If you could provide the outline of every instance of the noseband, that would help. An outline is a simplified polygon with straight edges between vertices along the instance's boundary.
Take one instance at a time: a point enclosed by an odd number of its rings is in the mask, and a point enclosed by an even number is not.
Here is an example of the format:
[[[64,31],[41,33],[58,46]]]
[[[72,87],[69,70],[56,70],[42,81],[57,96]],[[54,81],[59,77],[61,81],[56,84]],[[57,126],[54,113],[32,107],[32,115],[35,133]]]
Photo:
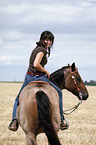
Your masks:
[[[77,72],[77,68],[76,67],[76,71],[72,72],[71,70],[71,74],[73,74],[71,78],[72,78],[73,81],[77,92],[78,92],[80,99],[81,99],[79,103],[73,107],[69,109],[64,111],[63,113],[66,115],[68,115],[75,111],[82,102],[82,94],[80,90],[76,81],[74,73],[75,74]],[[69,111],[70,111],[69,113],[65,113]]]
[[[75,79],[75,77],[76,76],[72,75],[72,79],[76,88],[77,91],[82,102],[82,95],[77,83]]]

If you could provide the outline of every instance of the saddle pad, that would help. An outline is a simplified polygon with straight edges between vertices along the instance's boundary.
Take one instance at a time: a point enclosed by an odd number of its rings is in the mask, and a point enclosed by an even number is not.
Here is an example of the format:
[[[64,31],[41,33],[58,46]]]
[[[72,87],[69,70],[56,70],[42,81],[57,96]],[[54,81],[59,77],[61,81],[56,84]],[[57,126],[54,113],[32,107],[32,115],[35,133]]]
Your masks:
[[[33,82],[29,82],[28,85],[34,83],[39,83],[46,84],[50,84],[48,82],[42,81],[31,81]]]

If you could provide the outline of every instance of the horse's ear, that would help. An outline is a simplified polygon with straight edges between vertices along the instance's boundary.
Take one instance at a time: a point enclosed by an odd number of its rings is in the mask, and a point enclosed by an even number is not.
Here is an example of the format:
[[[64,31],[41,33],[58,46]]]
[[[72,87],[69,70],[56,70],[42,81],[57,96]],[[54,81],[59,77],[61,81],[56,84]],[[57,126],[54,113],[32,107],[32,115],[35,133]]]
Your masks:
[[[76,70],[75,66],[75,62],[74,62],[71,67],[72,71],[72,72]]]

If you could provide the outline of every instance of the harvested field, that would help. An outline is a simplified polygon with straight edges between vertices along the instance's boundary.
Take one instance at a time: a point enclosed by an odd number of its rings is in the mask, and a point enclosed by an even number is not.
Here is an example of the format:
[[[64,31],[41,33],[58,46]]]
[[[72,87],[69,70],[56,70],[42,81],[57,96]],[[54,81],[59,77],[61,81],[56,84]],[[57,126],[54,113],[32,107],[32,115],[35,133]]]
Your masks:
[[[70,115],[66,116],[66,118],[68,121],[70,126],[68,130],[63,131],[59,131],[58,135],[60,139],[62,145],[96,145],[96,87],[90,86],[87,87],[89,93],[89,97],[88,100],[83,102],[80,106],[77,111],[76,111]],[[20,88],[22,84],[20,83],[0,83],[0,145],[26,145],[25,135],[20,126],[17,132],[15,132],[9,131],[8,128],[9,123],[11,120],[12,111],[15,98],[18,93]],[[63,103],[64,109],[67,109],[72,107],[78,103],[78,99],[73,95],[69,92],[65,90],[63,90]],[[40,134],[37,139],[38,139],[38,145],[47,145],[47,140],[45,134]]]

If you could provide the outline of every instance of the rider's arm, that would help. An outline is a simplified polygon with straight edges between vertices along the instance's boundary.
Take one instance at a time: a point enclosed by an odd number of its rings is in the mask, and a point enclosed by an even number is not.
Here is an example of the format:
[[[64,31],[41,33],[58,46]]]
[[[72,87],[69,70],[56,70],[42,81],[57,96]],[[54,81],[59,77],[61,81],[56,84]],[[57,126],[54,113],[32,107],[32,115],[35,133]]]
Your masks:
[[[43,59],[44,53],[43,52],[39,52],[39,54],[38,52],[35,58],[34,63],[35,64],[33,64],[35,68],[39,71],[44,72],[49,76],[47,77],[50,77],[50,73],[44,68],[42,67],[40,63],[41,63],[42,57]]]

